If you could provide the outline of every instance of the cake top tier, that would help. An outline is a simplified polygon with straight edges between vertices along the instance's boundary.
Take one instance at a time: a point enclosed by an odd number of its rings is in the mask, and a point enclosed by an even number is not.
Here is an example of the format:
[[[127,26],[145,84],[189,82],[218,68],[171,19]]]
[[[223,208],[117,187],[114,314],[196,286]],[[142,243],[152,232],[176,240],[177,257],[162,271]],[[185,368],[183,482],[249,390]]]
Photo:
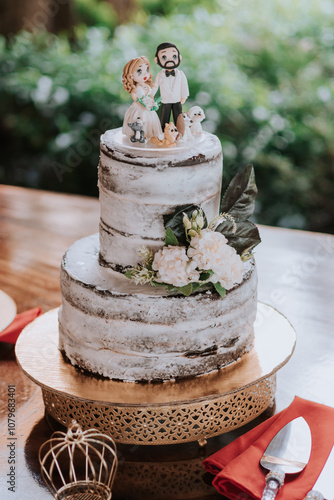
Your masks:
[[[163,246],[165,237],[164,217],[174,212],[177,207],[185,205],[201,205],[211,220],[219,214],[219,209],[222,173],[222,163],[221,146],[217,137],[204,132],[200,142],[191,143],[187,148],[179,144],[173,148],[158,148],[148,144],[138,146],[127,141],[120,128],[106,132],[101,138],[101,154],[99,166],[99,184],[101,208],[100,232],[101,236],[101,258],[112,267],[136,265],[139,259],[138,251],[140,247],[147,246],[156,250]]]
[[[151,147],[173,148],[178,144],[185,144],[196,141],[201,137],[202,131],[201,123],[205,116],[204,111],[198,106],[192,106],[186,113],[182,108],[189,96],[188,80],[182,70],[178,69],[182,59],[179,49],[172,42],[164,42],[157,46],[154,61],[162,68],[153,80],[150,62],[146,56],[142,56],[132,59],[124,66],[122,78],[124,90],[130,94],[133,101],[131,105],[125,113],[122,132],[128,141],[142,145],[149,143]],[[157,113],[160,107],[160,120]],[[156,97],[159,91],[161,97]]]
[[[123,133],[121,128],[107,131],[101,136],[101,150],[105,155],[115,159],[136,165],[137,164],[141,166],[145,164],[155,166],[159,164],[168,164],[168,166],[184,166],[198,164],[211,160],[221,155],[222,151],[220,140],[214,135],[204,131],[196,141],[182,142],[177,142],[174,148],[164,147],[158,147],[149,142],[143,144],[135,143],[131,143]]]

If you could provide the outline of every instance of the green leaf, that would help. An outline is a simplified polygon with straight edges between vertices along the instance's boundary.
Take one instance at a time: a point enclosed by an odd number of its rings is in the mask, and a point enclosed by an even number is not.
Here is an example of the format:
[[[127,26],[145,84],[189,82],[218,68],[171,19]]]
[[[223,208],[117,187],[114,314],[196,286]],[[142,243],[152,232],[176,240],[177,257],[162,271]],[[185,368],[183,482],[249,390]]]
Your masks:
[[[223,287],[222,286],[218,281],[217,283],[213,283],[213,285],[215,289],[219,294],[222,298],[224,298],[226,294],[226,289]]]
[[[196,291],[202,286],[204,286],[200,283],[192,283],[192,292]]]
[[[227,220],[217,226],[216,230],[224,235],[228,239],[228,244],[234,248],[237,252],[240,255],[247,250],[249,251],[261,242],[261,240],[258,229],[256,225],[250,221],[237,221],[237,230],[235,234],[233,234],[233,227],[232,223],[228,220]]]
[[[222,222],[216,227],[215,231],[217,231],[224,235],[229,241],[238,231],[238,229],[239,223],[236,223],[236,233],[234,233],[234,227],[232,221],[228,219],[226,219],[226,220]]]
[[[158,282],[153,280],[151,283],[153,286],[158,287],[164,286],[165,287],[167,286],[166,283],[164,283]]]
[[[227,212],[237,220],[245,221],[254,213],[255,203],[258,191],[255,181],[254,169],[252,165],[248,165],[232,179],[226,191],[221,203],[221,213]]]
[[[192,293],[193,289],[193,284],[191,283],[188,284],[182,287],[177,287],[177,290],[181,293],[186,296],[188,296]]]
[[[169,292],[180,293],[186,296],[189,296],[193,291],[193,285],[194,284],[190,283],[182,287],[177,287],[173,285],[165,283],[161,283],[154,281],[151,283],[155,285],[153,286],[163,286],[167,288]]]
[[[203,271],[200,275],[200,281],[206,281],[214,274],[212,270],[207,270],[209,271]]]
[[[135,269],[130,269],[125,272],[125,276],[129,279],[133,279],[134,275],[135,277],[136,271]]]
[[[179,246],[179,242],[173,231],[169,226],[166,230],[165,237],[165,244],[166,246],[170,245],[175,246]]]
[[[170,228],[180,243],[177,244],[187,246],[188,244],[186,237],[183,221],[184,214],[186,214],[190,220],[192,213],[196,210],[200,211],[200,207],[196,205],[186,205],[177,207],[173,214],[169,214],[164,216],[164,223],[166,230]],[[204,228],[207,227],[207,220],[204,214]]]
[[[212,284],[210,283],[193,283],[192,286],[192,293],[199,290],[200,289],[202,289],[202,291],[210,289]]]

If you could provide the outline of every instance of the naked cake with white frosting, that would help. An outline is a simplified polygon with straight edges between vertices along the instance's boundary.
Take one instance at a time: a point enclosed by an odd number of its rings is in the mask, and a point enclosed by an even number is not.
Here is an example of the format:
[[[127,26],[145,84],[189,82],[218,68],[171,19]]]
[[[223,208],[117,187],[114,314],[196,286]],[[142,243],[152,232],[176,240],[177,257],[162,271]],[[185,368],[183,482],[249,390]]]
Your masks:
[[[260,241],[256,226],[248,220],[254,208],[256,192],[253,167],[247,167],[233,179],[221,201],[222,168],[222,149],[218,138],[196,126],[191,136],[191,114],[183,113],[177,120],[177,126],[170,122],[165,125],[164,134],[159,133],[155,116],[149,115],[155,107],[154,94],[150,95],[149,105],[143,106],[144,82],[141,91],[127,113],[123,128],[108,131],[101,137],[98,175],[101,211],[99,233],[77,241],[64,255],[61,268],[62,305],[59,312],[59,348],[72,364],[91,373],[112,379],[133,382],[165,381],[202,375],[222,368],[238,360],[252,348],[257,304],[257,278],[252,249]],[[138,67],[148,74],[146,58],[138,58],[127,63],[131,72]],[[133,135],[125,133],[128,119],[133,131]],[[205,113],[196,105],[196,113]],[[142,125],[151,120],[149,129]]]

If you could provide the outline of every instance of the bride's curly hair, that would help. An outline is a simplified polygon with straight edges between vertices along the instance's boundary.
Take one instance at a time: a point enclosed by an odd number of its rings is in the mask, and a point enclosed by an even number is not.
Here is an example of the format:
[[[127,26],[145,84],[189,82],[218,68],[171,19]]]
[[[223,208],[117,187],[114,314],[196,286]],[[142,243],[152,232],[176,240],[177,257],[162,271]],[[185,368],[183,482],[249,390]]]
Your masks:
[[[150,75],[148,79],[145,83],[152,87],[153,82],[152,81],[152,77],[150,63],[146,56],[141,56],[131,60],[125,65],[123,69],[122,80],[124,90],[130,93],[134,90],[136,85],[134,81],[131,77],[139,65],[144,63],[148,65],[150,71]]]

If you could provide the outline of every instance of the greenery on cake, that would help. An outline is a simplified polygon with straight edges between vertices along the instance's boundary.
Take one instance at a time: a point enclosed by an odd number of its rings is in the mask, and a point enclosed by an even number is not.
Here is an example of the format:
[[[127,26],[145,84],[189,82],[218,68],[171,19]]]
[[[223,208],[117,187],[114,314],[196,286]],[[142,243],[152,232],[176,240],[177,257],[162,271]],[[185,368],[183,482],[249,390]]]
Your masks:
[[[170,291],[188,296],[196,291],[213,287],[223,298],[227,290],[242,282],[244,270],[243,261],[248,260],[252,254],[254,248],[261,240],[256,225],[249,220],[254,210],[257,191],[253,166],[249,164],[245,169],[236,175],[229,184],[221,203],[221,213],[209,223],[203,211],[199,206],[193,205],[178,207],[173,214],[164,216],[165,231],[165,244],[157,253],[144,246],[138,250],[143,262],[126,271],[125,275],[136,284],[150,284],[154,286],[165,286]]]

